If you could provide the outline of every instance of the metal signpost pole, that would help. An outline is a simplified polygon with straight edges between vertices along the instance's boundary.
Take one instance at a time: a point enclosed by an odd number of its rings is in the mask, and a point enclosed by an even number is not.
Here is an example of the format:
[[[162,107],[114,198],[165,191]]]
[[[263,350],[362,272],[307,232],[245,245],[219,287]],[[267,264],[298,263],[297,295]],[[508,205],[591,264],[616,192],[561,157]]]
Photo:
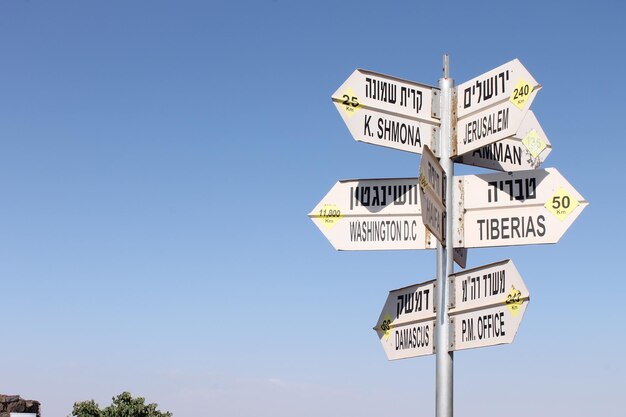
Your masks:
[[[448,312],[450,296],[447,276],[453,272],[453,183],[454,170],[452,158],[452,121],[454,82],[449,76],[449,68],[448,55],[444,55],[444,77],[438,81],[441,92],[441,122],[438,149],[441,164],[446,174],[446,217],[445,221],[446,247],[438,243],[438,257],[437,296],[436,341],[435,345],[436,353],[436,417],[453,417],[453,353],[450,349],[450,325]]]

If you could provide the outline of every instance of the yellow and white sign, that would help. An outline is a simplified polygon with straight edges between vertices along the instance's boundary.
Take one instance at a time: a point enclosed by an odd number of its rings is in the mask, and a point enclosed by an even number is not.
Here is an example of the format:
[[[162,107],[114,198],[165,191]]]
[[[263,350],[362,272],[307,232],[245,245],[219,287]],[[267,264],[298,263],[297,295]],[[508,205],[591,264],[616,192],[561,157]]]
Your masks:
[[[435,316],[434,303],[434,280],[390,291],[374,330],[377,332],[388,359],[392,360],[434,354],[434,320]]]
[[[456,155],[460,156],[477,149],[498,141],[511,137],[516,134],[537,93],[541,87],[519,60],[515,59],[480,76],[461,84],[456,88],[457,96],[457,130]]]
[[[339,181],[333,187],[308,215],[337,250],[387,250],[410,249],[435,249],[437,240],[426,230],[422,220],[422,207],[417,178],[403,178],[399,179],[372,179]]]
[[[434,92],[438,90],[433,87],[357,68],[332,96],[333,102],[355,140],[362,142],[414,153],[421,154],[424,146],[432,143],[435,134],[434,129],[441,123],[433,114],[432,104]]]
[[[540,167],[552,150],[551,144],[533,112],[529,110],[526,114],[519,128],[514,136],[475,149],[456,158],[455,162],[506,172],[536,169]]]
[[[530,298],[530,294],[514,264],[510,259],[450,275],[450,284],[454,289],[454,307],[450,309],[450,315],[454,328],[454,342],[453,351],[471,348],[489,346],[513,342],[515,336]]]
[[[463,207],[462,228],[455,226],[455,230],[463,230],[455,239],[455,245],[468,248],[506,246],[556,243],[572,224],[588,204],[582,195],[554,168],[541,169],[503,173],[472,175],[457,177],[457,181],[462,181],[463,196],[462,201]],[[457,224],[462,223],[456,219]]]

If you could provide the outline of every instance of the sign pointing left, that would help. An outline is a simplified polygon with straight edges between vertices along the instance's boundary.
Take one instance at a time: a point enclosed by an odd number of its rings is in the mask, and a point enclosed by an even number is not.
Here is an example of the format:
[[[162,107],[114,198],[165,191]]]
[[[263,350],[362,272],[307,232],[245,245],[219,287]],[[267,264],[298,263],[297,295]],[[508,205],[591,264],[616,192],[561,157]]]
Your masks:
[[[377,323],[374,329],[378,334],[382,345],[389,360],[393,360],[434,354],[434,329],[435,321],[434,298],[434,280],[430,281],[390,291]]]
[[[385,147],[421,154],[424,145],[431,145],[435,134],[434,129],[439,125],[439,121],[433,113],[432,101],[438,90],[432,87],[393,77],[357,68],[332,96],[332,100],[355,140]]]
[[[421,218],[421,207],[418,178],[405,178],[403,179],[380,179],[339,181],[317,205],[309,215],[312,220],[337,250],[386,250],[409,249],[428,249],[436,247],[436,241],[426,229]]]

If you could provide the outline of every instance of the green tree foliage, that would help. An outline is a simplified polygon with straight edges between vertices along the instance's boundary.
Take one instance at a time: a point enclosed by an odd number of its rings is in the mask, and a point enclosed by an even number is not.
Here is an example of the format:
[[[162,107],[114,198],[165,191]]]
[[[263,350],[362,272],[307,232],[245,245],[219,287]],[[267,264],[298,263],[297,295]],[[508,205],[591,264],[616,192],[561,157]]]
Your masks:
[[[78,402],[74,403],[72,414],[72,416],[81,417],[101,417],[101,411],[97,403],[93,399],[88,401]]]
[[[149,404],[145,404],[145,399],[141,397],[133,398],[129,392],[125,392],[112,399],[112,404],[101,410],[98,404],[93,400],[78,402],[74,404],[71,416],[78,417],[171,417],[173,413],[167,412],[162,412],[157,409],[157,404],[153,403]]]

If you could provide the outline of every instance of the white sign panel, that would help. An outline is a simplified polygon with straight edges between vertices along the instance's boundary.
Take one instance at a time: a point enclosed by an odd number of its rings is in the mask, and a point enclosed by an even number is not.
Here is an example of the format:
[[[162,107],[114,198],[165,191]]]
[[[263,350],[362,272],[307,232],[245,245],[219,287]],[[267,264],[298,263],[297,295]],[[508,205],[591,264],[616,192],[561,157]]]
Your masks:
[[[421,153],[424,145],[430,145],[434,137],[434,130],[439,124],[439,120],[433,117],[432,110],[433,91],[437,91],[432,87],[364,70],[357,69],[332,96],[333,101],[355,140],[414,153]]]
[[[425,355],[434,354],[434,320],[435,316],[434,305],[434,280],[391,291],[390,291],[375,328],[389,360],[394,360]]]
[[[335,105],[343,118],[354,139],[358,141],[418,154],[422,153],[424,145],[431,145],[435,136],[434,127],[413,119],[403,118],[365,108],[355,110],[355,113],[346,112],[342,104],[335,101]]]
[[[435,335],[434,331],[435,319],[428,320],[397,325],[393,327],[388,336],[382,336],[380,339],[388,360],[392,360],[403,359],[434,354],[435,352],[434,347]]]
[[[454,334],[452,351],[478,347],[482,347],[506,343],[512,343],[530,299],[530,295],[519,273],[511,260],[506,260],[496,263],[449,275],[453,305],[450,310],[451,322]]]
[[[457,140],[456,155],[462,155],[473,150],[506,138],[516,134],[540,86],[532,76],[517,59],[495,69],[458,86],[457,91]]]
[[[454,345],[452,350],[456,351],[465,349],[490,346],[507,343],[512,343],[528,303],[524,303],[519,306],[516,315],[511,314],[510,307],[503,305],[458,314],[451,318],[451,326],[454,332]]]
[[[337,250],[383,250],[406,249],[430,249],[436,247],[436,241],[422,223],[418,178],[405,178],[403,179],[380,179],[339,181],[308,215]]]
[[[376,109],[406,117],[413,118],[429,123],[439,125],[439,120],[432,115],[432,104],[433,90],[438,91],[434,87],[362,69],[356,69],[332,96],[333,101],[348,105],[356,103],[360,106],[372,109]]]
[[[454,230],[462,230],[461,235],[455,239],[455,245],[462,247],[485,247],[556,243],[588,204],[588,203],[555,168],[457,177],[457,181],[463,181],[463,215],[462,225],[457,224]]]
[[[450,312],[459,312],[498,305],[509,305],[514,307],[529,300],[529,293],[519,273],[511,259],[498,262],[449,275],[450,284],[453,289],[453,306]]]
[[[476,149],[455,159],[459,163],[502,171],[519,171],[539,168],[552,150],[551,144],[532,111],[530,109],[526,114],[517,133],[513,136]]]
[[[446,182],[445,173],[439,162],[428,146],[426,146],[421,159],[420,168],[420,195],[423,209],[422,220],[429,231],[434,234],[441,243],[445,245],[445,236],[446,232],[445,227],[446,222],[445,211],[445,186]]]

